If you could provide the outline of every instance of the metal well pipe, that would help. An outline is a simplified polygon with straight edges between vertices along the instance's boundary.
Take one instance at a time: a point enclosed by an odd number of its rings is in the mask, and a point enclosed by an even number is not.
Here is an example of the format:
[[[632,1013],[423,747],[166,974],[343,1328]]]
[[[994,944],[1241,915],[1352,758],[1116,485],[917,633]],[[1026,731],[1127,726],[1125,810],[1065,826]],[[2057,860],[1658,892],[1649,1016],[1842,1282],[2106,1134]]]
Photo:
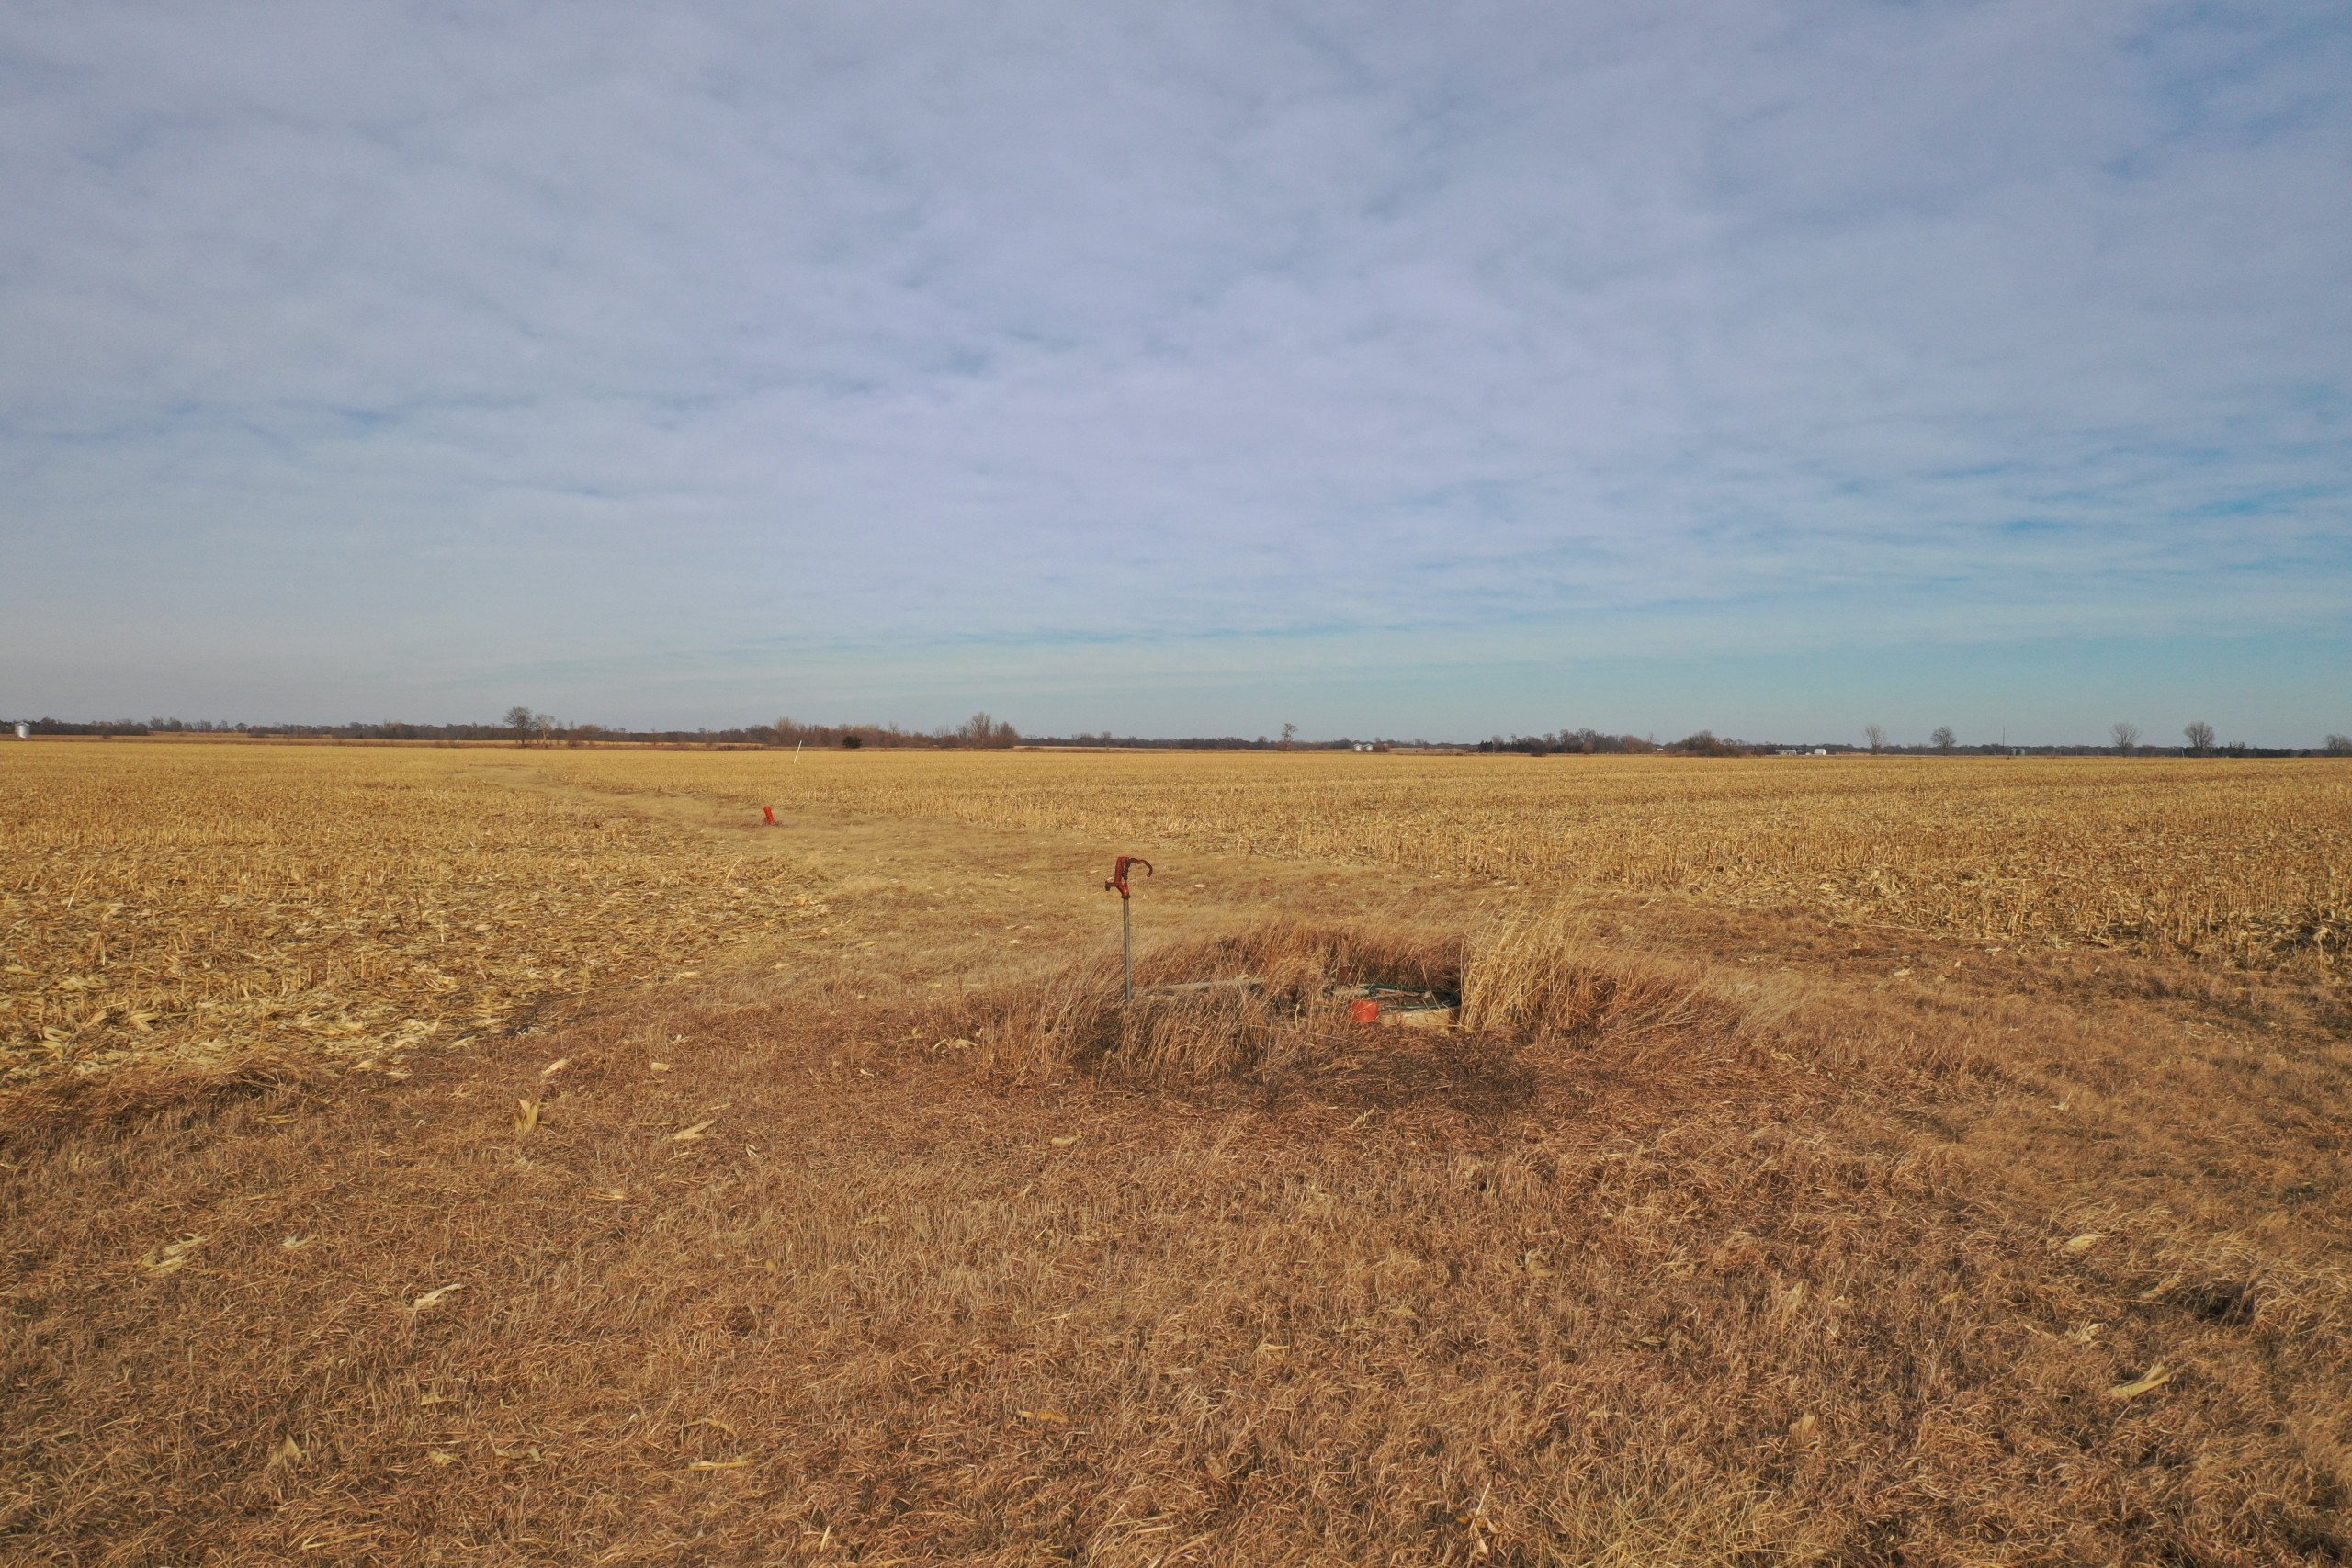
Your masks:
[[[1133,995],[1132,970],[1132,916],[1128,878],[1130,866],[1141,866],[1147,877],[1154,874],[1151,863],[1138,856],[1122,854],[1116,858],[1113,877],[1103,885],[1105,891],[1117,892],[1122,903],[1123,1008],[1132,1003]]]

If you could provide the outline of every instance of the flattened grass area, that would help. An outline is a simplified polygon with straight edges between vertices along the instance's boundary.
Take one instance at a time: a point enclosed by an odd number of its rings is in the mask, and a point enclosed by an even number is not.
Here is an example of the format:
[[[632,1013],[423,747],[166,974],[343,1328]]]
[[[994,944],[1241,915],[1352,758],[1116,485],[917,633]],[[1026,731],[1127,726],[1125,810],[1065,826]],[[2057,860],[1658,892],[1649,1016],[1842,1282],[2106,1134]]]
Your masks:
[[[0,1147],[0,1560],[66,1562],[1045,1563],[2340,1562],[2352,1552],[2352,1195],[2346,1195],[2347,1017],[2326,981],[2225,974],[2174,957],[1983,947],[1675,906],[1502,925],[1474,899],[1239,860],[1162,866],[1143,979],[1227,974],[1263,982],[1106,1011],[1097,845],[1042,832],[810,820],[764,839],[845,912],[841,940],[560,1014],[530,1032],[413,1056],[403,1077],[296,1064],[175,1097],[166,1083],[9,1128]],[[1320,1000],[1325,982],[1366,967],[1486,987],[1459,1033],[1355,1027]]]

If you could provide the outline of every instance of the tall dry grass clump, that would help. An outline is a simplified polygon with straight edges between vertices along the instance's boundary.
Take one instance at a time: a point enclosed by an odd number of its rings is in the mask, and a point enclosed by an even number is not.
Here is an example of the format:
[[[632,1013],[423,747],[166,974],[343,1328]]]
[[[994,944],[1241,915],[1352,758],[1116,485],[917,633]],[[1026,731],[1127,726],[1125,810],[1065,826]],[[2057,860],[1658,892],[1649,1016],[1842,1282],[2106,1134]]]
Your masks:
[[[1343,1026],[1346,1004],[1333,993],[1362,984],[1451,995],[1460,982],[1460,943],[1445,931],[1391,923],[1325,923],[1276,919],[1150,951],[1138,962],[1136,999],[1123,1003],[1121,967],[1115,952],[1091,956],[1041,980],[1015,987],[985,1001],[974,1032],[1001,1066],[1032,1076],[1076,1070],[1144,1081],[1176,1082],[1237,1077],[1288,1064]]]
[[[1710,988],[1706,976],[1687,964],[1599,942],[1582,922],[1557,908],[1508,915],[1467,933],[1396,922],[1275,919],[1152,951],[1139,963],[1135,1000],[1123,1003],[1118,956],[1107,952],[989,998],[972,1030],[998,1066],[1029,1077],[1076,1071],[1144,1082],[1174,1083],[1250,1077],[1348,1050],[1363,1036],[1347,1009],[1367,987],[1390,998],[1420,994],[1429,1004],[1460,1003],[1448,1049],[1463,1055],[1508,1045],[1638,1041],[1702,1031],[1727,1040],[1751,1034],[1764,1024],[1755,999],[1733,1000]]]
[[[1515,908],[1479,930],[1464,945],[1462,987],[1462,1024],[1465,1029],[1503,1033],[1538,1043],[1647,1034],[1699,1026],[1736,1024],[1744,1012],[1710,995],[1701,976],[1656,957],[1606,947],[1595,941],[1588,925],[1561,904],[1547,909]]]

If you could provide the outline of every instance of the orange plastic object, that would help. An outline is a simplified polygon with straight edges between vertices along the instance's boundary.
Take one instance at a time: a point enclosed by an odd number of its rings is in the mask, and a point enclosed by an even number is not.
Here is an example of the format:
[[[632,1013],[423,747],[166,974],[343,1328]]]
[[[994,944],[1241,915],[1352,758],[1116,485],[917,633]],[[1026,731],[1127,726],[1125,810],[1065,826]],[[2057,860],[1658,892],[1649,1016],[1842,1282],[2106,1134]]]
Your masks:
[[[1381,1008],[1377,1001],[1366,999],[1353,1001],[1351,1006],[1351,1021],[1358,1024],[1375,1024],[1380,1021]]]

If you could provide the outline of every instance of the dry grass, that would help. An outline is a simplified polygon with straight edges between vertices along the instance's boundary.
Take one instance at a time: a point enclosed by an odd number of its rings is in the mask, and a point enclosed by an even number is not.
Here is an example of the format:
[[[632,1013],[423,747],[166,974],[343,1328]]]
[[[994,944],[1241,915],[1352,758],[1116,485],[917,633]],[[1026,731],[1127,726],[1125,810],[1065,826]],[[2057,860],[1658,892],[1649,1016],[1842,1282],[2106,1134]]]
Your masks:
[[[1132,1004],[1122,1003],[1119,964],[1109,953],[999,996],[952,1049],[971,1049],[1019,1082],[1078,1069],[1124,1082],[1173,1085],[1281,1073],[1297,1062],[1351,1052],[1364,1035],[1348,1008],[1365,987],[1459,1006],[1459,1031],[1442,1037],[1446,1057],[1506,1059],[1516,1042],[1548,1046],[1712,1030],[1732,1039],[1761,1038],[1769,1011],[1751,1001],[1732,1008],[1709,993],[1698,971],[1655,952],[1634,955],[1597,943],[1588,925],[1566,908],[1517,907],[1464,931],[1394,922],[1315,923],[1289,918],[1259,920],[1213,936],[1170,944],[1145,955]]]
[[[406,1058],[525,1021],[548,1002],[693,968],[748,934],[825,925],[830,908],[773,862],[749,863],[629,812],[524,795],[473,775],[470,752],[221,746],[32,745],[0,753],[0,1089],[51,1084],[128,1066],[216,1073],[326,1056],[401,1069]]]
[[[1687,964],[1654,976],[1641,953],[1585,953],[1631,992],[1690,998],[1679,1020],[1589,1021],[1571,1039],[1328,1030],[1283,1055],[1169,1075],[940,1049],[953,1009],[649,1006],[487,1058],[441,1057],[405,1083],[356,1079],[119,1130],[61,1131],[16,1150],[1,1543],[61,1562],[2333,1562],[2346,1553],[2347,1305],[2341,1145],[2287,1109],[2342,1110],[2342,1053],[2220,1094],[2213,1062],[2146,1064],[2143,1017],[2107,1022],[2034,1006],[1955,1018]],[[2208,1161],[2258,1126],[2267,1168],[2217,1189]],[[1337,953],[1368,933],[1292,929],[1287,948]],[[2054,1110],[2051,1089],[2109,1100],[2089,1117]],[[1268,938],[1241,931],[1233,956],[1262,960]],[[2111,1162],[2162,1190],[2100,1179]]]
[[[1415,888],[1405,919],[1373,907],[1385,881],[1226,862],[1229,904],[1185,903],[1182,856],[1162,859],[1140,983],[1255,982],[1114,1002],[1112,960],[1069,933],[1108,923],[1090,844],[1052,834],[821,823],[753,840],[695,833],[667,816],[637,827],[693,869],[761,853],[860,920],[838,940],[764,938],[701,984],[622,989],[461,1050],[413,1052],[409,1075],[301,1072],[208,1100],[123,1100],[115,1121],[57,1113],[0,1133],[0,1560],[67,1563],[1451,1563],[2341,1562],[2352,1554],[2352,1190],[2345,1171],[2352,1021],[2325,976],[2242,975],[2175,954],[1887,945],[1841,925],[1663,905],[1641,920]],[[1466,1028],[1453,1034],[1347,1024],[1336,992],[1363,980],[1462,992]]]
[[[1572,880],[1594,893],[1671,894],[1720,908],[1812,908],[1844,921],[2008,942],[2033,938],[2117,944],[2248,965],[2333,975],[2352,932],[2352,769],[2314,763],[1592,759],[925,754],[778,755],[115,744],[0,748],[0,1086],[140,1064],[209,1070],[326,1055],[379,1062],[526,1020],[547,1002],[693,970],[750,934],[798,926],[822,937],[835,922],[821,890],[632,807],[660,797],[732,801],[748,825],[755,806],[1073,830],[1107,844],[1183,846],[1257,856],[1401,868],[1464,882]]]
[[[1346,1001],[1330,993],[1355,983],[1452,992],[1461,985],[1460,942],[1440,931],[1364,926],[1321,927],[1276,919],[1146,953],[1136,977],[1138,995],[1124,1005],[1118,956],[1107,952],[1040,981],[1016,987],[985,1003],[970,1029],[982,1061],[1023,1081],[1077,1069],[1138,1083],[1182,1084],[1247,1076],[1278,1068],[1349,1031]]]
[[[1147,845],[1389,868],[1442,877],[1669,894],[1740,908],[1818,910],[1845,920],[2004,942],[2056,938],[2184,953],[2238,964],[2336,966],[2352,935],[2352,769],[2334,761],[1833,758],[1731,760],[1225,754],[912,753],[811,754],[797,764],[772,754],[558,753],[538,764],[552,775],[630,790],[669,789],[755,804],[1063,830],[1122,847]]]
[[[1728,1015],[1696,977],[1654,954],[1639,965],[1595,963],[1591,930],[1567,907],[1520,906],[1498,917],[1473,938],[1464,962],[1463,1023],[1469,1030],[1518,1033],[1543,1043],[1598,1036],[1623,1038],[1706,1026],[1737,1036],[1763,1026],[1752,1003]]]

